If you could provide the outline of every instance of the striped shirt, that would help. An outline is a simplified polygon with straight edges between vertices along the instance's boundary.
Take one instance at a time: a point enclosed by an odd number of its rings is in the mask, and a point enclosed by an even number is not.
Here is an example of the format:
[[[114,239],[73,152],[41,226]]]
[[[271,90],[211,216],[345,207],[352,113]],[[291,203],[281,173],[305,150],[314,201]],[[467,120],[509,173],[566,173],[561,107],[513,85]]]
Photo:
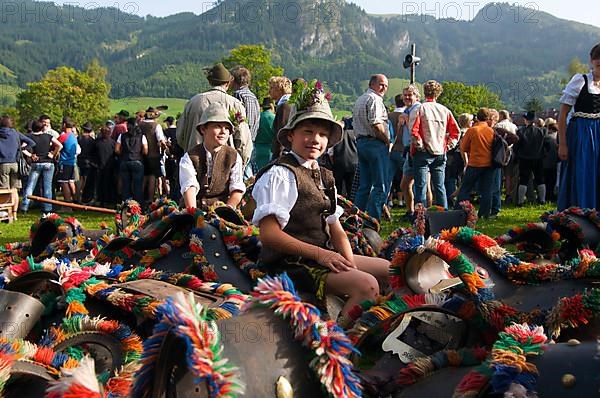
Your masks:
[[[358,98],[354,106],[353,113],[353,127],[358,139],[358,137],[366,136],[375,137],[375,134],[372,127],[377,124],[383,124],[389,138],[388,119],[388,114],[382,96],[378,95],[375,91],[370,88]]]
[[[247,86],[239,89],[240,90],[235,91],[233,96],[238,99],[242,102],[246,110],[246,116],[248,124],[250,129],[252,140],[254,143],[258,131],[260,118],[260,108],[259,103],[255,94],[251,92]]]

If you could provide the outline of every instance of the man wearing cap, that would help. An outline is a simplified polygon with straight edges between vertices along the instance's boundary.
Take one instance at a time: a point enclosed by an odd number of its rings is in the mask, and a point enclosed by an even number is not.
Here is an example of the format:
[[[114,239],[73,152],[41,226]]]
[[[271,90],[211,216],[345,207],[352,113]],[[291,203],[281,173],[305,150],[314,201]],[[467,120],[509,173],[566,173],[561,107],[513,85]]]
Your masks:
[[[161,166],[161,150],[166,148],[166,139],[161,124],[155,120],[160,116],[160,112],[153,107],[149,107],[145,112],[144,119],[138,122],[137,126],[145,137],[148,143],[148,153],[144,160],[144,190],[146,193],[146,201],[149,203],[153,201],[157,178],[162,177]]]
[[[114,116],[115,124],[112,130],[111,137],[115,141],[119,135],[127,131],[127,120],[129,117],[129,112],[125,110],[121,110]]]
[[[198,134],[203,136],[203,142],[197,145],[185,153],[180,162],[179,168],[181,192],[184,200],[185,207],[201,208],[205,209],[217,201],[221,201],[234,208],[239,204],[245,191],[245,186],[243,179],[242,159],[235,149],[227,145],[234,126],[230,119],[229,112],[223,104],[217,102],[209,104],[204,110],[202,116],[196,128]]]
[[[519,180],[517,205],[522,207],[526,198],[528,184],[531,173],[533,173],[534,181],[537,188],[538,204],[545,204],[546,196],[546,186],[544,183],[543,164],[544,150],[544,141],[545,135],[542,129],[536,126],[534,122],[535,118],[535,111],[529,111],[523,115],[525,126],[520,129],[517,133],[519,140],[517,144],[517,156],[519,160]]]
[[[218,102],[222,103],[230,113],[239,114],[242,118],[246,120],[246,111],[241,101],[227,94],[227,91],[231,85],[232,77],[229,71],[224,67],[222,63],[218,63],[207,71],[207,79],[212,88],[205,92],[197,94],[186,103],[184,110],[178,121],[177,128],[177,143],[187,152],[203,141],[203,137],[197,133],[196,128],[202,117],[203,113],[210,103]],[[235,127],[230,139],[230,144],[232,144],[241,156],[244,165],[248,163],[250,159],[253,147],[251,136],[248,123],[244,120]]]

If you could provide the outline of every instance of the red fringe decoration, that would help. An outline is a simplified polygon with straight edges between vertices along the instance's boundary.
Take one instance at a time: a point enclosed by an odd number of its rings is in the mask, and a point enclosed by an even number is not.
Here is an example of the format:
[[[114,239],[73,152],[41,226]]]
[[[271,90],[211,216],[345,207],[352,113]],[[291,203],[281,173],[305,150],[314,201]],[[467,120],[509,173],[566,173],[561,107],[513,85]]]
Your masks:
[[[464,377],[456,389],[456,393],[465,393],[475,391],[481,391],[483,387],[487,384],[489,378],[475,371],[472,371]]]

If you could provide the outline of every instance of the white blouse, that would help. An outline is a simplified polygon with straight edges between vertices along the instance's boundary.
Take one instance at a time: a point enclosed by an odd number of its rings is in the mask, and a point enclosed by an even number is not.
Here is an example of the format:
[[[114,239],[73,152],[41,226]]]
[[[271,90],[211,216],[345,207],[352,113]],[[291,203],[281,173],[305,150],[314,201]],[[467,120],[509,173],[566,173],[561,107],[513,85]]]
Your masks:
[[[585,82],[582,74],[575,74],[571,79],[564,90],[559,102],[565,104],[572,106],[576,103],[578,97],[580,92],[583,87]],[[600,87],[596,86],[592,84],[593,80],[592,72],[587,73],[588,87],[588,92],[591,94],[600,94]]]
[[[253,216],[252,223],[256,225],[265,217],[274,214],[282,229],[286,226],[290,218],[290,213],[298,198],[298,193],[296,181],[294,173],[286,167],[275,165],[262,175],[254,185],[252,195],[255,200],[257,205]],[[314,160],[304,160],[293,152],[289,152],[297,158],[301,166],[311,170],[319,168],[318,163]],[[336,206],[336,213],[325,218],[328,224],[334,224],[339,218],[343,214],[343,210],[340,206]]]
[[[200,188],[195,169],[187,151],[180,160],[179,169],[179,173],[181,192],[182,196],[190,187],[196,187],[196,195],[198,195]],[[229,181],[229,192],[239,191],[245,194],[246,187],[243,181],[242,164],[241,156],[237,154],[235,162],[231,169]],[[213,155],[206,149],[207,171],[208,178],[212,177],[213,169]]]
[[[147,139],[145,135],[142,135],[142,145],[148,145],[148,143]],[[122,134],[120,134],[118,135],[116,143],[117,143],[121,144],[122,142],[121,138]]]

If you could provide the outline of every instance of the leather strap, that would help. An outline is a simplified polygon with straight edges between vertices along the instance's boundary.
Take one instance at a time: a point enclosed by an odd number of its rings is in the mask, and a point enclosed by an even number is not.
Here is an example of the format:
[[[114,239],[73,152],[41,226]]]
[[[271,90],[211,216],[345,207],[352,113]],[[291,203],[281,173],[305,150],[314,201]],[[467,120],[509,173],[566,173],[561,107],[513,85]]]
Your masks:
[[[187,295],[190,290],[164,282],[152,279],[141,279],[128,282],[114,284],[112,287],[123,289],[123,290],[137,294],[143,294],[158,300],[165,300],[181,292]],[[201,304],[205,307],[213,308],[218,306],[222,303],[223,299],[219,297],[210,294],[194,291],[194,298],[197,303]]]
[[[122,367],[124,358],[120,343],[113,337],[101,332],[93,331],[87,332],[80,332],[72,336],[67,338],[52,348],[56,351],[60,352],[64,351],[71,347],[84,346],[86,350],[94,359],[96,374],[101,374],[106,372],[112,375]]]
[[[242,292],[247,293],[252,290],[252,283],[249,277],[241,271],[229,253],[224,243],[221,231],[209,223],[206,223],[205,237],[203,244],[206,258],[209,264],[213,264],[218,277],[218,282],[223,283],[229,283],[233,285]]]

